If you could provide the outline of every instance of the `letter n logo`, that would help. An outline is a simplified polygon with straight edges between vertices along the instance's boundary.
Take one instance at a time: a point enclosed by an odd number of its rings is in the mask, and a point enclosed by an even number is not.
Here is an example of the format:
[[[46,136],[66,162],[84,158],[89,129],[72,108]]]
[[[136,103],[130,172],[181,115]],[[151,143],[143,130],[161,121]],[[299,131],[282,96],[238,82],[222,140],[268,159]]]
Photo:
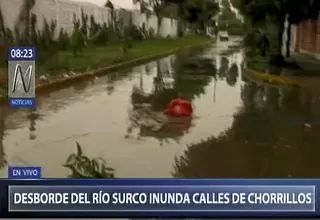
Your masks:
[[[13,81],[12,88],[12,93],[16,93],[14,92],[19,91],[23,88],[25,93],[29,92],[31,87],[32,73],[32,65],[29,66],[24,73],[20,64],[17,64],[15,68]]]

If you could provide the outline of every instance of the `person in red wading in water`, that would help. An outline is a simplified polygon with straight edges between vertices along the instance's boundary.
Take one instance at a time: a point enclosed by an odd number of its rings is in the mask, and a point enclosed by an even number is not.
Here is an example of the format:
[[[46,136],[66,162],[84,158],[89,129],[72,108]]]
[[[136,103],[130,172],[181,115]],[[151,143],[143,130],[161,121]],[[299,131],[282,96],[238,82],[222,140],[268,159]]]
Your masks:
[[[178,95],[179,96],[175,99],[171,100],[171,101],[168,105],[164,111],[164,115],[165,114],[169,116],[173,116],[177,117],[182,116],[188,117],[192,116],[193,112],[193,108],[191,103],[188,101],[180,97],[182,96]]]

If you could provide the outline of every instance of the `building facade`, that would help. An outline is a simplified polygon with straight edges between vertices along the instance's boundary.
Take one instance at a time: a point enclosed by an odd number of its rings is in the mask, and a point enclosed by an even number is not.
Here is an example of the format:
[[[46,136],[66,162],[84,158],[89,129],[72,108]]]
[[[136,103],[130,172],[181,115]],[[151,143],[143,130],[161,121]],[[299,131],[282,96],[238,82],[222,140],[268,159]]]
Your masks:
[[[316,19],[311,19],[303,21],[296,25],[294,25],[292,35],[292,40],[293,52],[296,52],[307,53],[311,55],[314,55],[315,57],[320,59],[320,16]]]

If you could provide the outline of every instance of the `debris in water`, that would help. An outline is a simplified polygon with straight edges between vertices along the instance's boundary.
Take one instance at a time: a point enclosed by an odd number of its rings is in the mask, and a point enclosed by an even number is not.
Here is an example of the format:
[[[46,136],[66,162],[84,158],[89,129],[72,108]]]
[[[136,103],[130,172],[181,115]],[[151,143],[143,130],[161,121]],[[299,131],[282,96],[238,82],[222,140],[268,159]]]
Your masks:
[[[307,128],[312,128],[311,124],[307,123],[304,123],[304,126]]]
[[[47,82],[48,81],[48,77],[44,75],[41,75],[39,79],[39,80],[43,82]]]

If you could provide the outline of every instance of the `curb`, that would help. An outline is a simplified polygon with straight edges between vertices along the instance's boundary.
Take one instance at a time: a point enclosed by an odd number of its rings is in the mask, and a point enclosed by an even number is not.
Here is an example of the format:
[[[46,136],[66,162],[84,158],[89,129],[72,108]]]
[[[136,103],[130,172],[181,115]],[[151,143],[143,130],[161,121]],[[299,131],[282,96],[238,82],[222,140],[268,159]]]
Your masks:
[[[257,71],[246,67],[244,73],[248,79],[254,81],[258,81],[274,85],[275,84],[281,86],[291,86],[295,85],[307,87],[308,86],[319,86],[320,84],[320,77],[312,77],[292,76],[285,76],[273,75]]]
[[[204,46],[214,42],[215,39],[211,39],[205,42],[198,45],[190,46],[184,46],[173,49],[156,55],[146,56],[123,62],[109,66],[100,68],[90,71],[85,72],[81,74],[62,79],[59,79],[51,82],[36,86],[36,92],[44,92],[53,91],[64,86],[70,85],[75,82],[80,81],[91,79],[96,76],[107,75],[107,74],[121,69],[125,69],[139,65],[164,57],[186,50],[200,48]],[[0,104],[8,100],[7,96],[0,96]]]
[[[266,73],[260,72],[254,70],[246,67],[244,72],[247,77],[251,80],[256,81],[262,81],[265,83],[275,84],[286,85],[290,85],[292,84],[291,80],[282,76],[276,75],[271,75]]]

